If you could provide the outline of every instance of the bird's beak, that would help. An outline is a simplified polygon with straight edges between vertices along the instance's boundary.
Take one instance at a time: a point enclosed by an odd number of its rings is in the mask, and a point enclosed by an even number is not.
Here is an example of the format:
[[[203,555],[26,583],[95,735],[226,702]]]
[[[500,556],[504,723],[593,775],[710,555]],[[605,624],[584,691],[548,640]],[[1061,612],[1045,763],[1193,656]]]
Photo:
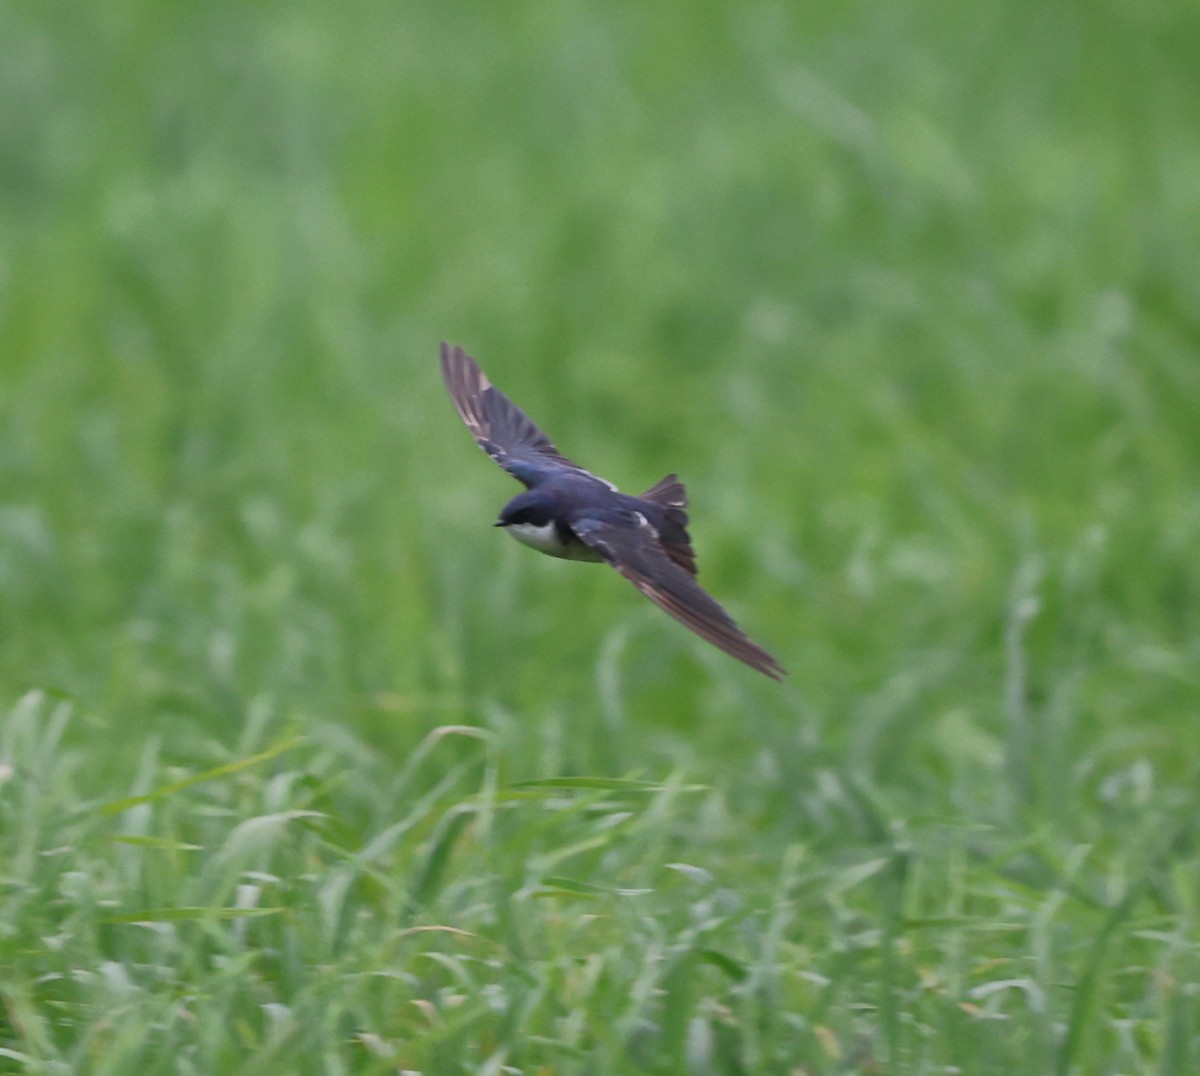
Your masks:
[[[492,526],[499,527],[503,527],[507,524],[502,520],[497,520]]]

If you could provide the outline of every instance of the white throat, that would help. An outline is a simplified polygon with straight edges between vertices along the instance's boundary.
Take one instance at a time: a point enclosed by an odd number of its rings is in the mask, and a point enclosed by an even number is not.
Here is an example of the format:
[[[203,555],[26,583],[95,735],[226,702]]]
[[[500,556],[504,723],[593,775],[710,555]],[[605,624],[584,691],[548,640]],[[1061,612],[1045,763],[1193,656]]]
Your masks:
[[[518,541],[539,551],[554,556],[561,556],[564,547],[558,538],[553,521],[542,525],[537,525],[530,523],[519,523],[510,525],[505,528],[507,532]]]
[[[563,559],[590,561],[597,561],[602,559],[599,554],[579,541],[564,543],[560,541],[554,522],[549,522],[543,525],[524,523],[511,524],[504,529],[519,542],[548,555]]]

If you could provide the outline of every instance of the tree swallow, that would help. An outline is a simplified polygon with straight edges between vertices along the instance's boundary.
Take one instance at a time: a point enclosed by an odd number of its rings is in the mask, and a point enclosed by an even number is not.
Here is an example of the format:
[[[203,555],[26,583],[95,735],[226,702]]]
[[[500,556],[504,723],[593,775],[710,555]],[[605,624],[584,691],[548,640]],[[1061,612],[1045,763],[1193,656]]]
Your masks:
[[[753,668],[777,680],[787,675],[776,659],[749,639],[719,604],[696,582],[697,565],[687,528],[687,493],[675,474],[669,474],[639,497],[620,493],[614,485],[586,471],[561,454],[547,436],[514,403],[492,385],[477,363],[460,348],[441,344],[442,375],[455,408],[480,446],[505,470],[527,487],[503,508],[495,525],[503,527],[517,540],[551,556],[573,560],[606,562],[654,603],[705,640]]]

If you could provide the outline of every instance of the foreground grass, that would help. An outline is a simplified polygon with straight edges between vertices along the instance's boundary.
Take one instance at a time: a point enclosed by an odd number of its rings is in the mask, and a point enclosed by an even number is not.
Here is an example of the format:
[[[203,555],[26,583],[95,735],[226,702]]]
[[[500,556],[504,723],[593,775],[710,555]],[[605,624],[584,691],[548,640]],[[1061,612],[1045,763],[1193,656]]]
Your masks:
[[[724,792],[670,773],[662,780],[583,778],[506,783],[492,734],[470,725],[437,728],[397,767],[332,725],[186,775],[164,768],[158,743],[143,744],[137,785],[168,775],[173,782],[109,802],[81,802],[73,784],[85,760],[61,746],[73,716],[69,704],[29,695],[8,718],[4,748],[14,767],[6,785],[5,999],[11,1060],[38,1071],[520,1071],[875,1071],[880,1065],[908,1070],[1141,1071],[1156,1057],[1165,1071],[1187,1071],[1197,1033],[1194,987],[1200,972],[1194,929],[1199,898],[1192,804],[1170,802],[1145,774],[1107,802],[1123,839],[1067,845],[1048,822],[1022,836],[960,817],[902,817],[835,765],[817,766],[800,798],[805,822],[788,840],[759,831],[752,841]]]
[[[966,9],[933,1],[871,8],[673,5],[440,7],[436,16],[376,5],[154,5],[65,12],[19,3],[0,10],[0,78],[25,104],[0,116],[0,1068],[32,1072],[922,1072],[1193,1073],[1200,1067],[1200,769],[1192,749],[1200,701],[1200,422],[1195,10],[1188,5]],[[670,623],[609,572],[532,557],[487,527],[512,487],[468,441],[437,384],[436,343],[462,341],[573,457],[634,490],[678,469],[690,486],[703,580],[793,673],[785,686],[762,682]]]

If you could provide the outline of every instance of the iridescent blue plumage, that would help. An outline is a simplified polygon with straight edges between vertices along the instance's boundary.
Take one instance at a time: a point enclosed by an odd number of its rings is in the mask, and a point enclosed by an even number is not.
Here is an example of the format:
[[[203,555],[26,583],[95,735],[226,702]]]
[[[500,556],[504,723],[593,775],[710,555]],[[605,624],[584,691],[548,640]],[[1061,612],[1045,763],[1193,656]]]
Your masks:
[[[441,359],[443,377],[453,404],[479,444],[499,465],[528,487],[503,508],[495,525],[505,527],[517,540],[550,555],[566,559],[606,561],[656,604],[710,643],[772,678],[782,679],[786,672],[773,657],[747,637],[721,606],[695,581],[696,561],[687,530],[686,491],[675,475],[668,475],[640,497],[620,493],[612,484],[583,469],[559,452],[550,439],[506,396],[493,386],[473,359],[460,348],[442,344]]]

